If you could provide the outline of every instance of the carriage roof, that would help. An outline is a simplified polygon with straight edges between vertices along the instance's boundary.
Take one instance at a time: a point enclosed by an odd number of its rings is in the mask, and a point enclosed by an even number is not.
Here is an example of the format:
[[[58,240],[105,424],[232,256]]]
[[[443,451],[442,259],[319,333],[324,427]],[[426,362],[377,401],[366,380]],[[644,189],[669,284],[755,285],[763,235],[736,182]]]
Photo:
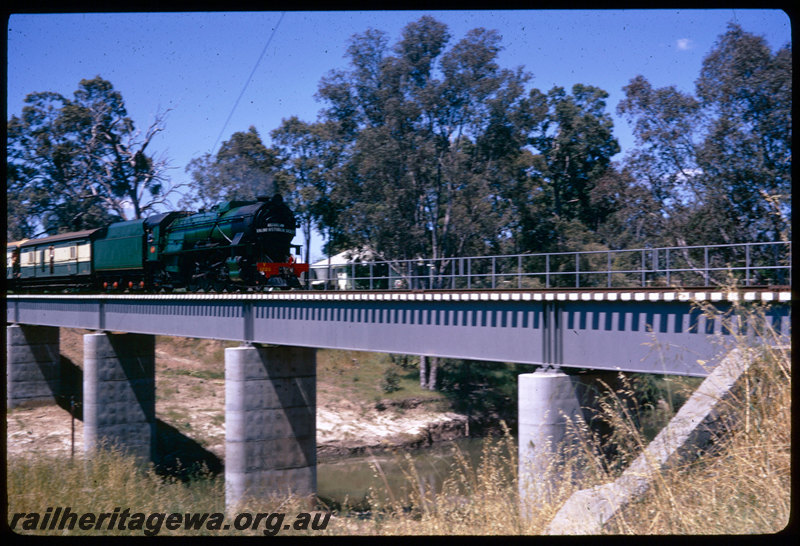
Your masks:
[[[85,239],[88,238],[102,228],[97,229],[83,230],[81,231],[64,233],[46,237],[26,240],[19,245],[21,247],[25,247],[38,246],[44,244],[49,244],[64,241]]]

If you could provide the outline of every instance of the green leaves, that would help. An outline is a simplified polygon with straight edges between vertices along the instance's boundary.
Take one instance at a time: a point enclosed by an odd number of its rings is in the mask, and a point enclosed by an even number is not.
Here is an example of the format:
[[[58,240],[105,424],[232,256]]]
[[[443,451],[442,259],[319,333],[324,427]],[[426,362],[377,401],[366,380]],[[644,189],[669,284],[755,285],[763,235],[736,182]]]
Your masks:
[[[666,220],[661,242],[665,244],[708,244],[775,240],[789,236],[791,181],[791,49],[789,45],[773,54],[763,39],[743,31],[738,25],[732,24],[705,59],[696,85],[696,97],[670,87],[655,89],[640,75],[625,86],[626,98],[619,104],[618,111],[632,121],[639,148],[627,157],[626,166],[636,178],[636,183],[649,190],[654,198],[655,213]]]
[[[328,135],[341,151],[338,168],[329,170],[329,176],[336,179],[329,200],[338,204],[336,217],[320,221],[324,224],[333,219],[341,230],[341,245],[369,246],[388,259],[452,256],[460,252],[482,253],[499,232],[502,213],[496,206],[500,195],[492,196],[491,176],[505,177],[503,164],[517,155],[524,137],[516,122],[526,117],[513,115],[516,106],[524,100],[522,84],[528,75],[500,69],[496,62],[501,40],[496,32],[477,28],[448,50],[450,35],[445,25],[427,16],[407,25],[399,42],[390,50],[384,34],[373,30],[354,36],[348,51],[351,70],[332,73],[321,82],[318,96],[327,103],[322,113],[323,121],[340,129]]]
[[[165,165],[144,152],[152,137],[161,130],[161,117],[157,119],[142,138],[136,133],[133,121],[128,117],[121,94],[113,89],[112,84],[98,76],[90,80],[82,80],[72,100],[50,91],[29,94],[20,117],[12,115],[8,123],[8,140],[7,144],[9,172],[13,172],[13,185],[9,185],[9,194],[14,193],[9,202],[9,217],[24,218],[11,224],[8,238],[30,237],[44,232],[51,233],[97,227],[113,221],[130,217],[139,218],[164,196],[162,173]]]
[[[306,223],[330,234],[330,251],[367,246],[386,259],[463,256],[511,250],[543,250],[568,245],[573,222],[596,229],[613,209],[613,203],[593,194],[596,181],[606,175],[618,147],[609,115],[605,112],[607,92],[590,85],[575,85],[570,94],[557,87],[546,94],[525,88],[531,76],[521,66],[511,70],[500,66],[501,36],[494,30],[475,28],[451,46],[448,28],[428,15],[406,26],[399,41],[390,48],[385,33],[371,29],[352,38],[348,49],[349,69],[332,71],[321,80],[317,96],[324,104],[318,123],[307,123],[291,118],[271,134],[281,151],[282,169]]]
[[[191,161],[185,170],[192,176],[194,194],[182,201],[182,206],[197,206],[197,200],[202,207],[209,208],[223,201],[236,200],[254,200],[259,196],[270,196],[284,189],[276,187],[276,169],[280,164],[279,151],[274,148],[268,148],[264,145],[256,128],[252,125],[247,131],[234,133],[230,138],[222,143],[216,155],[206,154]]]

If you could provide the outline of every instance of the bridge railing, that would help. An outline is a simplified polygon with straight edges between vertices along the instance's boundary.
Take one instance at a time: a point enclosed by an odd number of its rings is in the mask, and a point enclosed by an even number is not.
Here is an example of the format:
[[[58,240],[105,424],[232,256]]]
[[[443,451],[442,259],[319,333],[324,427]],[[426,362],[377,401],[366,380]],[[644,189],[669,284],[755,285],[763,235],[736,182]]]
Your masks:
[[[588,251],[385,261],[353,261],[347,264],[311,266],[311,284],[313,288],[336,290],[424,289],[503,289],[572,288],[628,288],[658,286],[695,286],[714,287],[734,283],[739,286],[791,285],[791,241],[773,242]]]

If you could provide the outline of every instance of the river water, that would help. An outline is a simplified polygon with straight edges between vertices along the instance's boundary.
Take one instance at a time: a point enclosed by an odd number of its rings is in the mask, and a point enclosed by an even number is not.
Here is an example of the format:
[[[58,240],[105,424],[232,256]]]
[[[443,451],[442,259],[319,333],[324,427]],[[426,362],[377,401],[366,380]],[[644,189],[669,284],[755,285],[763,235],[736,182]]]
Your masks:
[[[421,481],[427,491],[440,492],[442,484],[458,465],[456,453],[460,452],[473,468],[477,468],[483,450],[497,444],[507,445],[505,440],[494,438],[463,438],[451,441],[438,443],[426,448],[398,451],[394,453],[382,452],[365,456],[354,456],[319,462],[317,466],[318,494],[322,497],[342,505],[347,504],[354,507],[364,506],[371,489],[373,495],[382,499],[387,499],[387,485],[394,496],[402,496],[403,489],[412,486],[419,487]],[[404,457],[404,453],[408,453],[418,476],[410,479],[408,475],[408,463]],[[516,446],[516,440],[511,440],[512,445]]]

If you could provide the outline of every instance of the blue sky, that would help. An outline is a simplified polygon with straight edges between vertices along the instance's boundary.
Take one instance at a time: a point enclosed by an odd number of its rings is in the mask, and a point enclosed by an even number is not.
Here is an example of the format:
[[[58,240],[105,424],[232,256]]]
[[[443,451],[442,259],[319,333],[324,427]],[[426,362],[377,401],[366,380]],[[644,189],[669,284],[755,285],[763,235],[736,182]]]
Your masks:
[[[386,31],[390,46],[398,40],[403,26],[427,14],[448,25],[453,45],[474,27],[496,29],[503,37],[499,64],[507,69],[522,66],[534,75],[529,85],[545,92],[557,84],[568,89],[575,83],[595,85],[610,93],[607,110],[615,116],[615,133],[625,153],[634,144],[628,125],[614,114],[625,84],[641,73],[656,87],[672,85],[691,93],[703,59],[730,22],[738,22],[746,31],[764,36],[773,51],[792,40],[789,16],[778,10],[544,10],[286,12],[281,20],[281,12],[60,14],[12,14],[7,21],[7,117],[21,112],[26,94],[48,90],[71,97],[80,80],[100,75],[120,91],[137,129],[146,130],[158,112],[169,110],[163,131],[151,143],[151,151],[168,159],[172,168],[168,173],[174,183],[189,181],[184,169],[192,158],[215,151],[221,141],[253,124],[269,146],[269,132],[291,115],[313,122],[323,105],[313,98],[320,80],[329,70],[348,68],[344,56],[349,38],[370,28]]]

